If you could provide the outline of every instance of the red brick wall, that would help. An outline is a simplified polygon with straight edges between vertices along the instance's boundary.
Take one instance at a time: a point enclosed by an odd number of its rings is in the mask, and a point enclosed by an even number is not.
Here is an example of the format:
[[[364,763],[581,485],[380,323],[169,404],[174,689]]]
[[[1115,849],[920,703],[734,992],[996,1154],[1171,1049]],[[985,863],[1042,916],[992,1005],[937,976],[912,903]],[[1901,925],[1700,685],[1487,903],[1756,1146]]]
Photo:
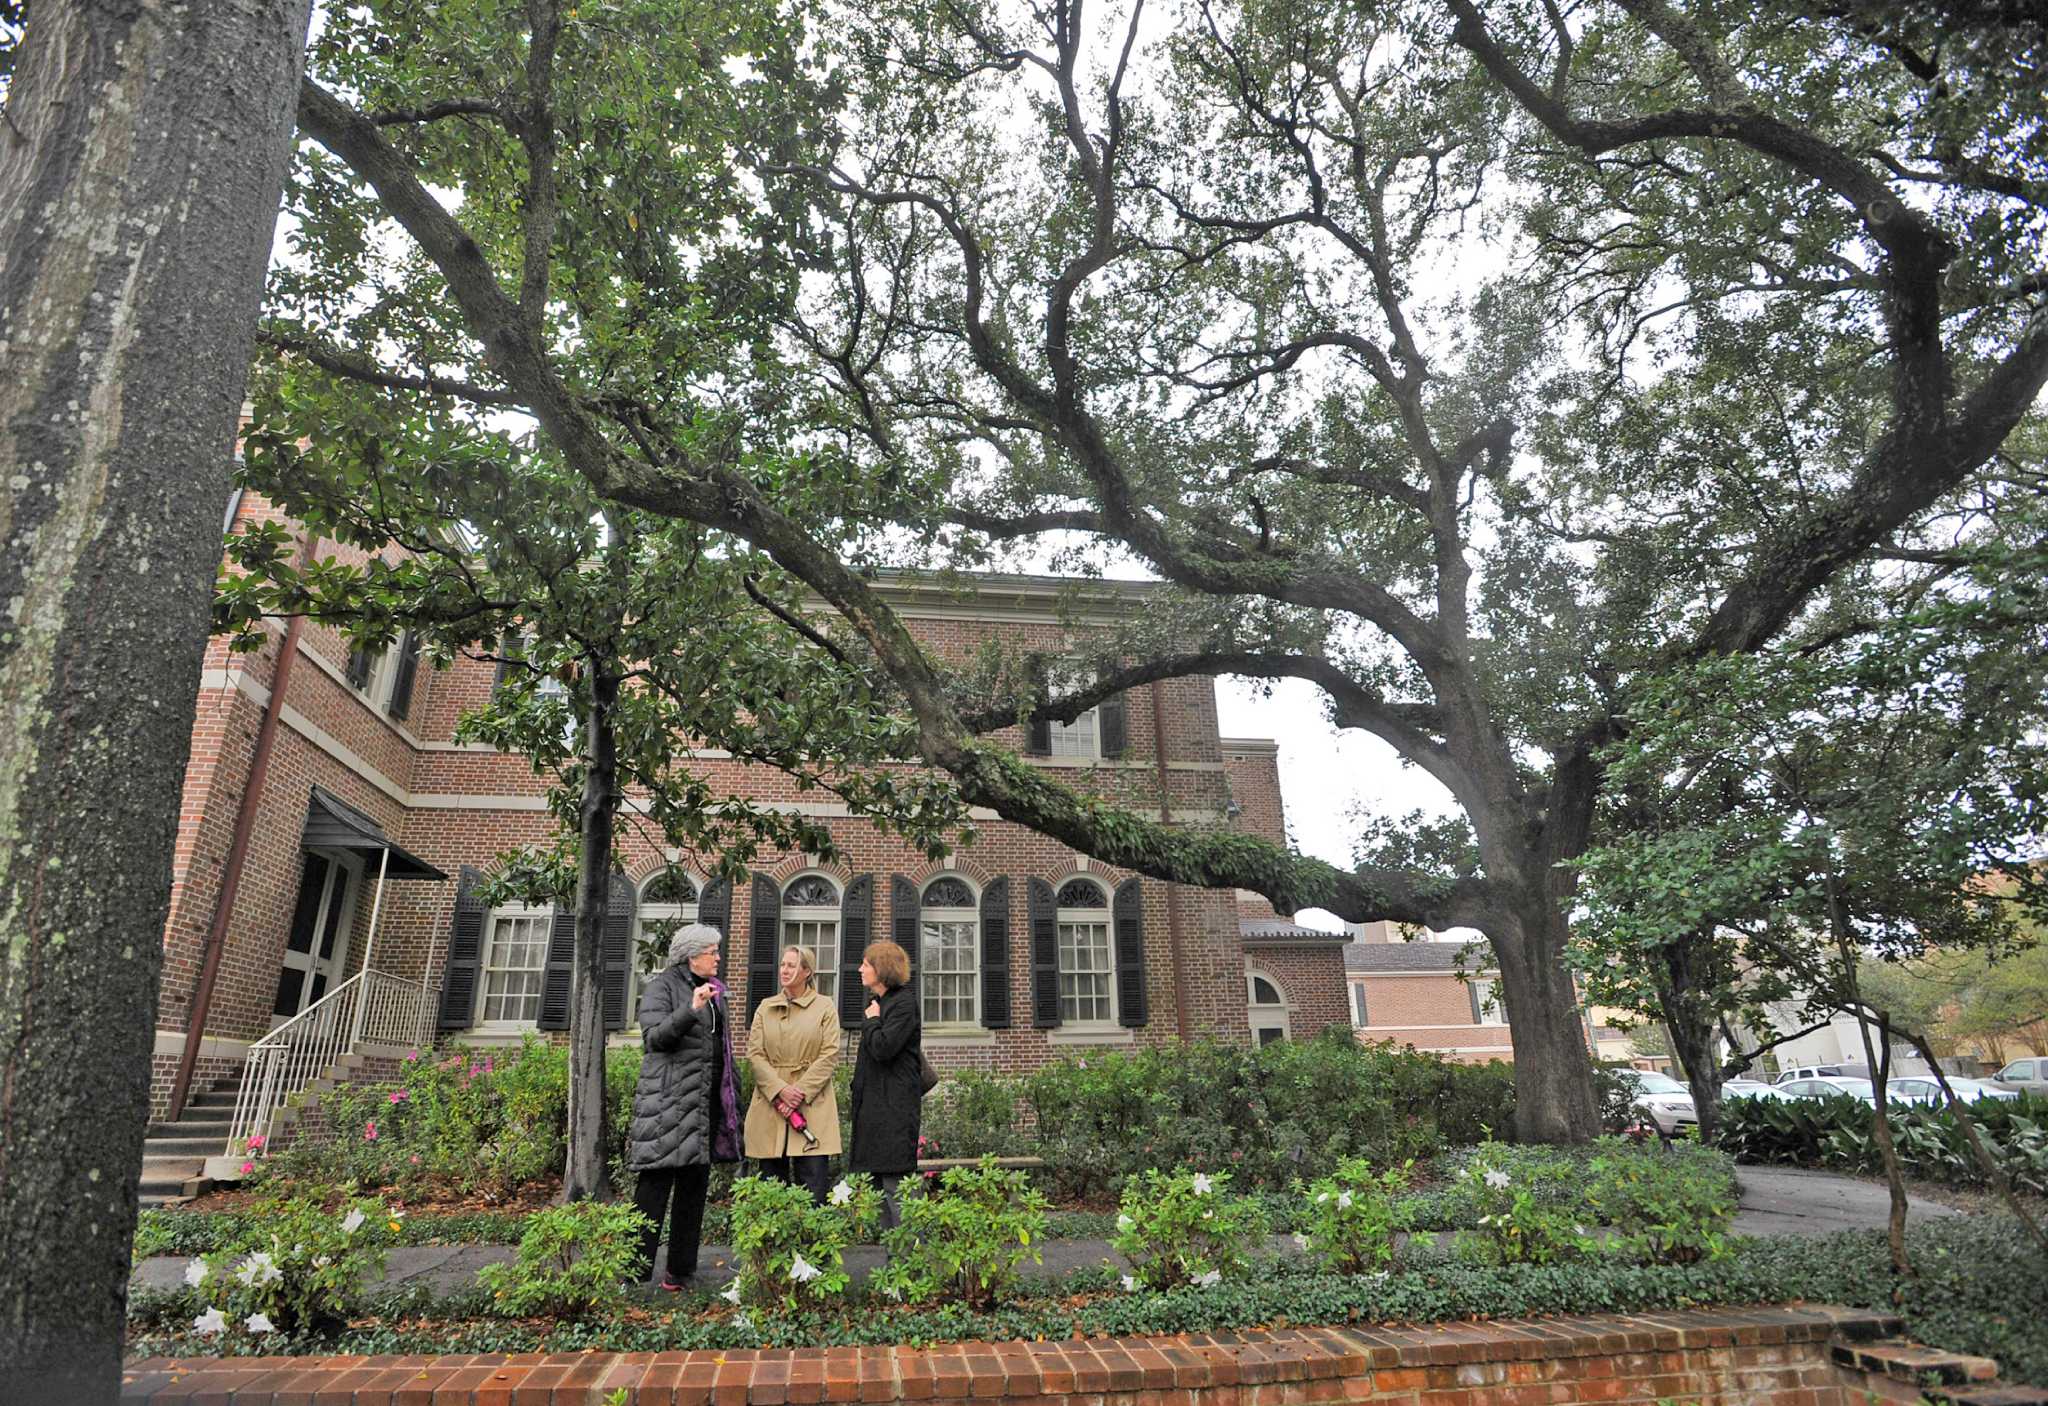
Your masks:
[[[1366,983],[1368,1027],[1357,1032],[1361,1042],[1390,1042],[1438,1052],[1463,1061],[1513,1058],[1508,1026],[1475,1024],[1472,1019],[1469,988],[1450,973],[1351,973],[1347,981]]]
[[[1316,946],[1259,946],[1246,949],[1246,967],[1265,973],[1278,983],[1291,1009],[1290,1019],[1292,1038],[1307,1039],[1329,1027],[1350,1027],[1341,945],[1324,944]]]
[[[1429,1406],[1590,1406],[1594,1403],[1684,1401],[1766,1406],[1847,1406],[1864,1401],[1872,1377],[1836,1364],[1838,1344],[1897,1331],[1896,1318],[1828,1307],[1764,1308],[1489,1321],[1417,1327],[1292,1328],[1086,1340],[650,1353],[583,1353],[387,1358],[146,1359],[125,1364],[122,1401],[210,1399],[246,1405],[333,1395],[366,1406],[398,1399],[588,1401],[612,1395],[637,1406],[793,1406],[797,1403],[881,1403],[963,1399],[1031,1402],[1035,1406],[1307,1406],[1349,1401]]]

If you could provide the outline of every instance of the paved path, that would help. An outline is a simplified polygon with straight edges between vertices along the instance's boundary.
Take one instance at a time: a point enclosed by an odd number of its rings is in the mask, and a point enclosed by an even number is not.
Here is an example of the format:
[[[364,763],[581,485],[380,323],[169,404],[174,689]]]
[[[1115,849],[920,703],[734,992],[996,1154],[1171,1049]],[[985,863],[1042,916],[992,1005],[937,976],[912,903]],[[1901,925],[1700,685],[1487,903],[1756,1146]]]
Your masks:
[[[1885,1228],[1889,1215],[1889,1193],[1883,1183],[1818,1171],[1784,1167],[1742,1166],[1736,1170],[1740,1196],[1734,1231],[1748,1235],[1825,1235],[1848,1229]],[[1961,1215],[1957,1209],[1918,1197],[1909,1197],[1909,1223]]]
[[[1737,1174],[1741,1197],[1733,1229],[1743,1235],[1825,1235],[1844,1230],[1884,1228],[1888,1214],[1888,1196],[1883,1184],[1824,1172],[1772,1167],[1741,1167]],[[471,1287],[481,1266],[513,1259],[513,1247],[465,1245],[441,1247],[399,1247],[389,1252],[384,1283],[392,1287],[426,1284],[440,1295]],[[1044,1265],[1023,1267],[1027,1278],[1049,1281],[1117,1259],[1104,1240],[1062,1240],[1043,1243]],[[160,1257],[147,1260],[138,1271],[135,1282],[155,1290],[179,1286],[187,1261],[184,1257]],[[706,1246],[700,1259],[699,1286],[720,1287],[734,1276],[727,1247]],[[847,1251],[847,1266],[856,1284],[863,1281],[885,1258],[879,1246],[858,1246]],[[1914,1221],[1961,1214],[1952,1208],[1914,1197],[1909,1208]],[[1297,1254],[1290,1237],[1275,1236],[1270,1247],[1275,1254]]]

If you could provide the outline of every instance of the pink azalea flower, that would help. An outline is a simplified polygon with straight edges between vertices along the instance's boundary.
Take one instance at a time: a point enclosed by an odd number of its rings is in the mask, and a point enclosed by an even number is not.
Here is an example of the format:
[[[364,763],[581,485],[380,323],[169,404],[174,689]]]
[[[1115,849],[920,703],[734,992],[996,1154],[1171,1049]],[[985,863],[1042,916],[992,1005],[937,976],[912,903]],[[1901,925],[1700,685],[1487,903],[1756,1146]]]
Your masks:
[[[367,1143],[377,1141],[378,1133],[376,1122],[372,1120],[367,1122],[364,1129],[363,1138]]]
[[[421,1161],[420,1155],[416,1153],[409,1156],[409,1163],[413,1165],[418,1165]]]
[[[251,1134],[246,1141],[246,1150],[253,1151],[261,1149],[265,1144],[266,1139],[261,1134]]]
[[[408,1090],[398,1089],[390,1093],[389,1102],[395,1105],[405,1101],[409,1098]]]
[[[404,1058],[404,1062],[409,1063],[415,1062],[420,1059],[421,1053],[419,1049],[415,1048],[408,1051]]]
[[[245,1161],[240,1168],[241,1173],[245,1175],[251,1174],[255,1169],[255,1165],[253,1161]]]

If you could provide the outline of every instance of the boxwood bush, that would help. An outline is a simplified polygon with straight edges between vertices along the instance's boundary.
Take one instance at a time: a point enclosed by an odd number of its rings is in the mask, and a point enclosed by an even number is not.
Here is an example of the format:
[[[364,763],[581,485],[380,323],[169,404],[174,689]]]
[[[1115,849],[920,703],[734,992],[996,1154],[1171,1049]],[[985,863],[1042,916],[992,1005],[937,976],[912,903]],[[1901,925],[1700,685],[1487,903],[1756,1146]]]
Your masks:
[[[1743,1162],[1779,1163],[1881,1175],[1883,1166],[1874,1138],[1872,1109],[1859,1100],[1845,1096],[1825,1099],[1732,1099],[1725,1103],[1720,1145]],[[1972,1105],[1971,1117],[1986,1145],[2016,1187],[2048,1196],[2048,1100],[2030,1097],[2009,1101],[1987,1101]],[[1945,1108],[1899,1107],[1891,1111],[1892,1132],[1902,1162],[1909,1176],[1950,1185],[1979,1186],[1985,1181],[1954,1114]]]

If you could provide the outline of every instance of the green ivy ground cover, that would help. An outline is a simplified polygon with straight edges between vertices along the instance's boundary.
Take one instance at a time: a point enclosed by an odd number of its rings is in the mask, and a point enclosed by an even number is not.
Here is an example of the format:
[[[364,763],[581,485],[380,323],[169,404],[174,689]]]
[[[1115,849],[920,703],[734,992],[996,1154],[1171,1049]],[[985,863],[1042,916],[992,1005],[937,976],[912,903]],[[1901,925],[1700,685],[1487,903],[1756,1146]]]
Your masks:
[[[1379,1276],[1334,1277],[1291,1262],[1265,1263],[1248,1280],[1154,1292],[1120,1292],[1110,1271],[1079,1275],[998,1310],[975,1314],[953,1306],[912,1310],[868,1295],[853,1295],[837,1311],[802,1315],[738,1314],[708,1294],[687,1296],[657,1312],[633,1306],[582,1324],[493,1318],[483,1293],[437,1300],[416,1290],[383,1295],[336,1338],[265,1341],[262,1351],[373,1354],[598,1350],[629,1351],[1021,1339],[1224,1330],[1283,1324],[1446,1321],[1486,1317],[1651,1310],[1806,1300],[1880,1310],[1893,1309],[1886,1248],[1880,1232],[1853,1232],[1830,1237],[1740,1240],[1727,1259],[1694,1265],[1634,1266],[1599,1262],[1485,1267],[1460,1263],[1435,1250],[1411,1250],[1406,1269]],[[1935,1346],[1993,1356],[2010,1380],[2048,1385],[2048,1319],[2038,1311],[2048,1262],[2027,1250],[2016,1226],[1999,1216],[1933,1223],[1908,1232],[1916,1272],[1899,1307],[1910,1336]],[[218,1343],[184,1332],[197,1304],[188,1292],[137,1294],[131,1302],[131,1355],[196,1355],[218,1351]]]

